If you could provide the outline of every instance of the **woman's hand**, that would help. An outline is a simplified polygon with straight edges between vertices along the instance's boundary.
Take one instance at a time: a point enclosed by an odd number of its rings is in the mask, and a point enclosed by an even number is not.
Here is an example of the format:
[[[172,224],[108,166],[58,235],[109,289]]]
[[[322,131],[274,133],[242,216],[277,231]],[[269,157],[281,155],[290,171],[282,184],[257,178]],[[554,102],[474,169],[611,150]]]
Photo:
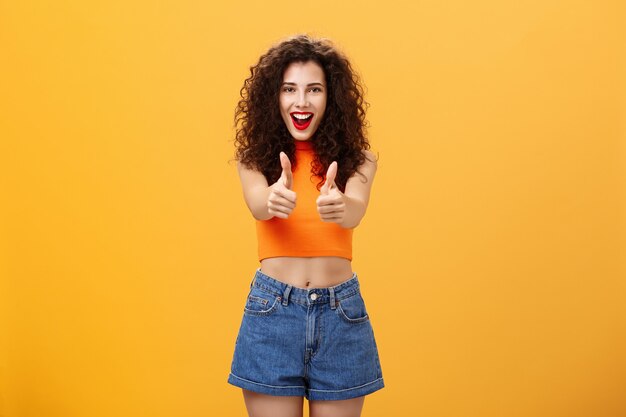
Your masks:
[[[337,172],[337,162],[333,161],[328,168],[324,185],[320,188],[320,194],[316,201],[318,213],[319,213],[322,221],[326,222],[343,223],[346,212],[346,197],[339,189],[336,185],[335,180]]]
[[[267,206],[269,214],[281,218],[286,219],[293,210],[296,203],[296,193],[291,190],[293,182],[290,160],[284,152],[280,152],[280,159],[282,170],[281,176],[275,183],[270,186],[270,192],[268,196]]]

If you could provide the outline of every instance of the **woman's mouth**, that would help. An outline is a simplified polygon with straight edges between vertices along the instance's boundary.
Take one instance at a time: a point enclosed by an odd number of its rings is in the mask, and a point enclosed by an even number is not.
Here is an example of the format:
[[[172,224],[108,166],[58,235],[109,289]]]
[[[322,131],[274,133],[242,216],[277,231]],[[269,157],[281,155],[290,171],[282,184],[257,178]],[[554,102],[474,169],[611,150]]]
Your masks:
[[[305,130],[309,126],[311,122],[313,117],[313,113],[303,112],[294,112],[290,114],[291,118],[295,128],[299,130]]]

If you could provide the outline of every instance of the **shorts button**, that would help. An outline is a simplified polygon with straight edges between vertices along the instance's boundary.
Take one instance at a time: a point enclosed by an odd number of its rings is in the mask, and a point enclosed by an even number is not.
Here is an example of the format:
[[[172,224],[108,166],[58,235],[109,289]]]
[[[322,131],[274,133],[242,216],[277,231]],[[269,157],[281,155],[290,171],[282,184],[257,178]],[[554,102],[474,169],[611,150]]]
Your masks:
[[[316,300],[318,296],[316,293],[312,293],[310,296],[310,297],[312,300]]]

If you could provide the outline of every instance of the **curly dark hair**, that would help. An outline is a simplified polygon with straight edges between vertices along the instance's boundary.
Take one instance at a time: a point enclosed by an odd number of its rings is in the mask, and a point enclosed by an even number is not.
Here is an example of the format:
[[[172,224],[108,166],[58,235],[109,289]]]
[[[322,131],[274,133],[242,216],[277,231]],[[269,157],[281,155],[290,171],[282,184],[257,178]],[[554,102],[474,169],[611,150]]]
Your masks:
[[[358,167],[367,159],[362,151],[371,147],[364,133],[369,124],[364,117],[369,104],[363,98],[364,92],[360,79],[345,56],[326,38],[313,38],[305,34],[299,34],[288,38],[270,48],[250,70],[251,75],[245,81],[240,91],[241,98],[235,110],[234,125],[236,132],[235,144],[236,148],[235,157],[242,164],[263,173],[270,185],[279,179],[282,170],[278,156],[281,151],[285,152],[294,167],[298,164],[295,155],[295,142],[281,117],[279,106],[279,94],[285,70],[291,63],[312,61],[318,64],[323,70],[327,87],[327,101],[325,113],[311,140],[316,155],[312,164],[312,174],[320,178],[317,189],[321,189],[329,164],[335,160],[339,163],[335,182],[340,190],[344,193],[347,180],[358,171]]]

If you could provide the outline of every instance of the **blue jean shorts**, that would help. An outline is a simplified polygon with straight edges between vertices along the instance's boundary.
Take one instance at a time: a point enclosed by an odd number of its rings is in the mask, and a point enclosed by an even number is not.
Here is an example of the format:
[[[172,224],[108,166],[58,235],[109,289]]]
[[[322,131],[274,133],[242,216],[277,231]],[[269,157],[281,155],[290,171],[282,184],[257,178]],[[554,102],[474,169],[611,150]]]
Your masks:
[[[360,290],[360,286],[356,272],[350,279],[332,287],[306,289],[293,286],[266,275],[258,268],[253,277],[243,311],[243,317],[237,337],[230,371],[227,382],[235,386],[265,394],[281,396],[303,396],[310,400],[341,400],[362,396],[381,389],[384,385],[377,347],[371,323]]]

